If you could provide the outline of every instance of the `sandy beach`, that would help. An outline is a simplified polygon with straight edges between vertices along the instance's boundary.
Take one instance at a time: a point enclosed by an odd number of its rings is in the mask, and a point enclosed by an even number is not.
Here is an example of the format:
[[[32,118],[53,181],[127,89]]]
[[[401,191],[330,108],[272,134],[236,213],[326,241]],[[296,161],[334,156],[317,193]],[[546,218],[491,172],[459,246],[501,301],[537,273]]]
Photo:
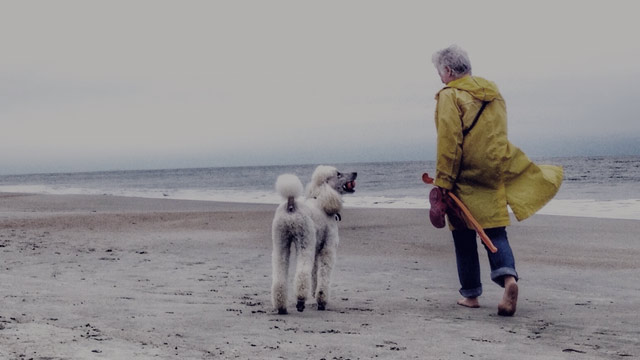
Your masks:
[[[328,311],[318,311],[311,302],[303,313],[296,312],[291,298],[290,315],[280,316],[272,310],[270,300],[271,268],[270,227],[275,206],[100,196],[0,194],[0,359],[371,359],[621,359],[640,357],[640,243],[640,221],[538,215],[507,228],[520,276],[520,298],[514,318],[497,317],[496,307],[503,290],[490,282],[486,257],[482,256],[484,292],[479,310],[456,306],[459,293],[451,233],[431,227],[426,210],[344,209],[340,225],[341,241]]]

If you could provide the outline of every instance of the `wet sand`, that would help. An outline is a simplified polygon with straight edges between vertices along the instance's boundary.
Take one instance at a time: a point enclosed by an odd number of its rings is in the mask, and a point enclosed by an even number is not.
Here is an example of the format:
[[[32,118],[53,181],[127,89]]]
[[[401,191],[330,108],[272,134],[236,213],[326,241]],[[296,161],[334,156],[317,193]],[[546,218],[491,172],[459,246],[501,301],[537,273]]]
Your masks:
[[[0,194],[0,359],[340,359],[623,359],[640,357],[640,221],[538,215],[507,228],[520,276],[518,308],[515,317],[507,318],[496,315],[503,290],[490,281],[487,261],[481,249],[484,290],[478,310],[458,306],[458,284],[451,234],[430,226],[426,210],[346,209],[342,212],[341,242],[327,311],[317,311],[311,300],[303,313],[295,312],[294,298],[290,298],[290,315],[277,315],[270,305],[271,259],[270,227],[275,206],[101,196]]]

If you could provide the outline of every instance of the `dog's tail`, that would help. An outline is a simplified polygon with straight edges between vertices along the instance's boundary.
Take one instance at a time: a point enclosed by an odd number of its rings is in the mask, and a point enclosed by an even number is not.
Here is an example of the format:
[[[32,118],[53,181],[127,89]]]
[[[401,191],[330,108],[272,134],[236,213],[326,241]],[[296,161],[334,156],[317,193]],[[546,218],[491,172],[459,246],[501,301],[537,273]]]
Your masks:
[[[296,210],[295,199],[303,194],[303,186],[301,182],[298,177],[292,174],[284,174],[279,176],[276,182],[276,190],[287,202],[287,212],[293,212]]]

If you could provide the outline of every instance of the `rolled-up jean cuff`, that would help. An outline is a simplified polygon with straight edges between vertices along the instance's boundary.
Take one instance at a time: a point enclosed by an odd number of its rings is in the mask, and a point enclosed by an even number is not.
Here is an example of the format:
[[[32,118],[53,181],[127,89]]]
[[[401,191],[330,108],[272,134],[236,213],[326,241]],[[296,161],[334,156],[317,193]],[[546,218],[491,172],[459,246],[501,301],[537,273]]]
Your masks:
[[[472,289],[461,289],[459,290],[460,294],[464,297],[469,298],[479,297],[482,293],[482,286]]]
[[[502,287],[504,287],[504,281],[503,277],[506,276],[512,276],[514,277],[516,281],[518,281],[518,277],[517,273],[514,268],[503,267],[492,271],[491,274],[491,278],[494,282]]]

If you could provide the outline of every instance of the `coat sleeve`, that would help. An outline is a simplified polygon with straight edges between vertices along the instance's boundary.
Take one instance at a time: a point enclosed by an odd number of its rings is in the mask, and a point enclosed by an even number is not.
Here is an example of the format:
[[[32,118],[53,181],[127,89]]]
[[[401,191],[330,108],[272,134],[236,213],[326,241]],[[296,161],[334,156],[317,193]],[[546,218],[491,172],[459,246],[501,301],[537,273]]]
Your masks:
[[[437,97],[436,113],[435,118],[437,133],[437,150],[436,173],[435,185],[450,190],[452,189],[458,175],[462,156],[462,143],[463,139],[462,130],[461,111],[456,102],[456,95],[454,89],[447,88],[440,91]]]

